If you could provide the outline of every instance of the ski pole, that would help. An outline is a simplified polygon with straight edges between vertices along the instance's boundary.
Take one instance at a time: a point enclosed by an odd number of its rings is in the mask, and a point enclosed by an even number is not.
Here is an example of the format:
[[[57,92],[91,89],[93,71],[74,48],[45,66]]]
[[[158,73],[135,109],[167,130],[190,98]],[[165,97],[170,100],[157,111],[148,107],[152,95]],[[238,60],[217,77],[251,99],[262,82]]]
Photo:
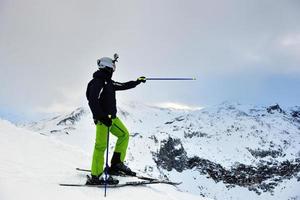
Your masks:
[[[196,80],[196,78],[146,78],[146,80]]]
[[[108,169],[108,161],[109,145],[109,133],[110,131],[108,126],[107,131],[107,145],[106,154],[106,158],[105,173],[105,188],[104,197],[106,197],[107,183],[108,177],[107,179]],[[109,115],[108,116],[111,120],[111,115]]]

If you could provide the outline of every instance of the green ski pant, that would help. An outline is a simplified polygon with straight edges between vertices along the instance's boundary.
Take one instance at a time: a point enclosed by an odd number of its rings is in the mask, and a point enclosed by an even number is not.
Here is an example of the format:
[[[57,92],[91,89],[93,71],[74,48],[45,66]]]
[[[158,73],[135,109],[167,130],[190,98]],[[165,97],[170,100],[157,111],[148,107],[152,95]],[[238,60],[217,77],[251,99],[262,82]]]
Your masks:
[[[96,125],[96,138],[93,155],[91,170],[91,174],[97,176],[99,176],[103,171],[104,160],[104,156],[107,146],[107,137],[108,127],[100,122],[99,121]],[[116,143],[114,152],[116,152],[120,153],[120,158],[123,163],[124,160],[126,155],[126,151],[128,146],[129,137],[129,133],[127,129],[120,119],[117,117],[113,119],[112,120],[112,126],[109,128],[111,133],[117,137],[118,138]]]

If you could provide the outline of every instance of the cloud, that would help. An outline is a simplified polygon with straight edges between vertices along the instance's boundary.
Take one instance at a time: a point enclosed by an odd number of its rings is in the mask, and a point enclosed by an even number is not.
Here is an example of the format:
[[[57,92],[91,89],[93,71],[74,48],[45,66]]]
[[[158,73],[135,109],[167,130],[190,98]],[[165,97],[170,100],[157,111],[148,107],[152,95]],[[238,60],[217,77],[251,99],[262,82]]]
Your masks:
[[[166,108],[181,110],[199,110],[203,108],[204,107],[195,107],[188,105],[180,103],[170,102],[166,102],[164,103],[160,103],[156,104],[157,107]]]
[[[211,100],[223,101],[227,93],[232,92],[235,86],[244,85],[243,80],[238,78],[251,74],[283,74],[290,76],[300,75],[299,37],[300,25],[300,5],[298,1],[289,0],[275,2],[271,0],[229,0],[225,2],[214,0],[210,1],[198,0],[183,1],[179,0],[127,1],[110,1],[104,2],[95,0],[87,1],[53,0],[36,1],[32,0],[1,0],[0,25],[0,62],[1,72],[0,105],[28,110],[35,108],[42,112],[59,111],[65,108],[75,107],[81,103],[86,103],[84,95],[86,86],[96,68],[96,60],[103,56],[111,56],[116,52],[121,55],[114,78],[120,82],[134,79],[142,75],[149,76],[183,76],[200,77],[196,84],[176,83],[148,83],[132,92],[119,93],[117,98],[139,99],[151,102],[165,102],[171,99],[176,102],[193,103],[205,98],[210,100],[199,104],[209,104]],[[212,85],[222,84],[222,91],[209,91]],[[259,85],[248,84],[245,90],[256,91]],[[237,80],[232,84],[223,83],[219,80]],[[262,91],[267,97],[269,91]]]
[[[284,36],[281,40],[281,45],[285,47],[293,47],[300,48],[300,33],[296,34],[291,34]],[[300,53],[299,51],[298,53]]]
[[[70,112],[75,110],[74,106],[71,106],[67,104],[57,103],[53,103],[55,104],[52,104],[48,106],[43,107],[39,106],[35,108],[35,111],[41,113],[51,114],[56,113],[65,113]]]

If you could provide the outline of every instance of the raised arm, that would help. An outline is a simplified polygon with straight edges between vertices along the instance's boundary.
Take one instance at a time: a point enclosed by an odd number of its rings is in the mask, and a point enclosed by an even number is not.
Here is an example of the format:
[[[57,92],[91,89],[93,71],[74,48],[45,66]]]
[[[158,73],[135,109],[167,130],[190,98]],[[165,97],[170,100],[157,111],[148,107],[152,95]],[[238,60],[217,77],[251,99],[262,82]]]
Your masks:
[[[122,83],[118,82],[115,82],[114,80],[113,84],[116,91],[119,90],[125,90],[130,89],[136,87],[139,83],[136,82],[138,81],[131,81]]]
[[[116,91],[119,90],[125,90],[130,89],[135,87],[142,82],[144,83],[146,82],[146,78],[145,77],[141,77],[139,78],[135,81],[132,81],[121,83],[113,81],[113,84]]]

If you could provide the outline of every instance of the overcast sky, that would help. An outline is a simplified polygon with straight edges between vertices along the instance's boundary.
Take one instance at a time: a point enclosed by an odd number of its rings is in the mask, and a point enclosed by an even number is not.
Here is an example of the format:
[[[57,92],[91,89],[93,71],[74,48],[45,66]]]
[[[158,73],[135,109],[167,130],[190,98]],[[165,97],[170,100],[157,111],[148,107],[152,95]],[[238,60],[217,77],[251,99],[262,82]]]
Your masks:
[[[0,0],[0,65],[1,69],[0,106],[0,116],[20,120],[48,113],[67,111],[86,104],[85,93],[86,86],[96,68],[96,59],[105,56],[111,56],[116,52],[121,56],[113,78],[119,82],[135,79],[142,75],[149,77],[196,77],[198,81],[184,82],[149,82],[132,90],[118,93],[118,99],[122,101],[134,100],[150,104],[173,102],[197,107],[217,104],[223,101],[235,101],[246,104],[256,104],[265,105],[277,103],[287,106],[300,105],[300,1],[296,0],[217,0],[148,0],[111,0],[107,1],[95,0]]]

